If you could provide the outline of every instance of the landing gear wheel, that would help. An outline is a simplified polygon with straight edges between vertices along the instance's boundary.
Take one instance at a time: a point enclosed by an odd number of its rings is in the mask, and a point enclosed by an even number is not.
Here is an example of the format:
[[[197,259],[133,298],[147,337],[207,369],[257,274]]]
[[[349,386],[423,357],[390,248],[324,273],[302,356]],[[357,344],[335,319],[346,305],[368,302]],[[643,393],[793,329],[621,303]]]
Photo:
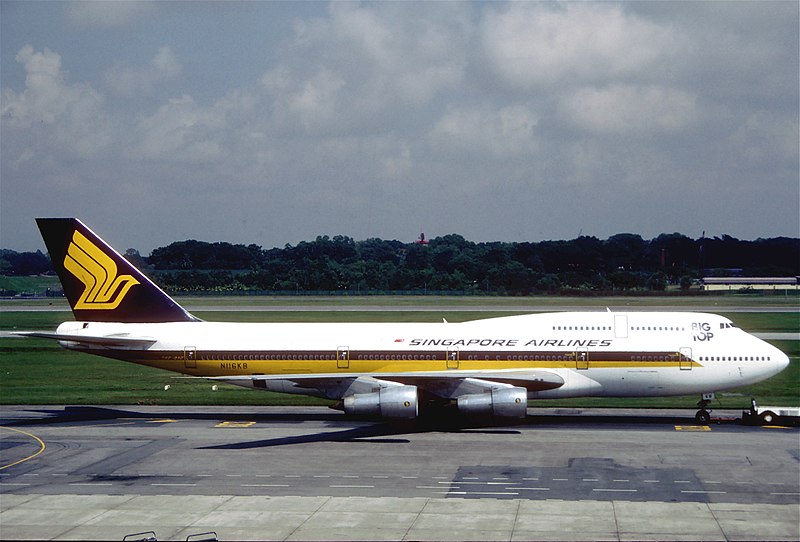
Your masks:
[[[698,411],[695,416],[695,419],[698,424],[706,424],[711,420],[710,415],[708,411],[702,409]]]

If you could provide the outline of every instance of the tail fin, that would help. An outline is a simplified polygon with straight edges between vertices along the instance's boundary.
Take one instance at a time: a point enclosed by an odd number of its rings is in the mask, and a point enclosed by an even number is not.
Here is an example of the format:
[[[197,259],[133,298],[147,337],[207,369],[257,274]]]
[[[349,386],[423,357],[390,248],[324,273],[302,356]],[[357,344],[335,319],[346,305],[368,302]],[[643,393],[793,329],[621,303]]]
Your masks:
[[[76,319],[82,321],[135,322],[172,322],[197,320],[130,263],[76,218],[38,218],[37,223]]]

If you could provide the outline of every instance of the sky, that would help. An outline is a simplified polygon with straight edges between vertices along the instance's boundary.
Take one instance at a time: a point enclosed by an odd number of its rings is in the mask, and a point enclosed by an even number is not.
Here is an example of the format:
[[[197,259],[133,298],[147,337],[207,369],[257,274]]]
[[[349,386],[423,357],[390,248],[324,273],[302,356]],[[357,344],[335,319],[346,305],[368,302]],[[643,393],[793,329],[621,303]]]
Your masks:
[[[117,2],[0,1],[0,247],[21,251],[44,249],[33,219],[42,216],[77,216],[119,250],[135,248],[143,254],[174,241],[192,239],[281,247],[327,234],[412,241],[423,231],[428,238],[457,233],[472,241],[540,241],[636,232],[646,239],[675,231],[692,237],[729,235],[742,239],[800,235],[799,2],[263,2]]]

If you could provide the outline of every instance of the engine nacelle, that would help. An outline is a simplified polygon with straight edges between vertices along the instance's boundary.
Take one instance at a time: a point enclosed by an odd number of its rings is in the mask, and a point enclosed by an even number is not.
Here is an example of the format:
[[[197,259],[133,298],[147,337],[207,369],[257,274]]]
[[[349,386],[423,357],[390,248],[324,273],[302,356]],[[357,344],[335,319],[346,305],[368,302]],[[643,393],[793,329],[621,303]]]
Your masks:
[[[343,398],[344,411],[348,414],[368,416],[379,416],[383,418],[400,419],[412,419],[418,416],[418,391],[416,386],[405,385],[383,388],[376,392],[350,395]]]
[[[472,414],[490,414],[498,417],[525,418],[527,410],[527,389],[519,387],[499,388],[486,393],[458,396],[457,405],[460,412]]]

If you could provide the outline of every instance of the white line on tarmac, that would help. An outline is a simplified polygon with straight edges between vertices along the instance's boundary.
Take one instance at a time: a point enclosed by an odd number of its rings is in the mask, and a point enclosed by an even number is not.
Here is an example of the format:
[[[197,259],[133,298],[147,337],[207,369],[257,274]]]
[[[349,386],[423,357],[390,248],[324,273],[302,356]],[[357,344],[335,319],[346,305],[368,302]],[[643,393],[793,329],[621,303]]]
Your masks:
[[[502,482],[494,482],[472,481],[465,481],[455,482],[449,481],[451,482],[436,482],[442,484],[449,484],[456,483],[468,485],[503,485],[505,486],[518,484],[520,482],[510,482],[506,481]]]
[[[328,487],[333,488],[373,488],[376,486],[372,485],[331,485]]]
[[[635,489],[630,489],[608,488],[595,488],[591,491],[600,492],[636,492],[639,490]]]
[[[725,494],[728,492],[722,491],[715,491],[693,490],[681,490],[681,493],[692,494]]]

